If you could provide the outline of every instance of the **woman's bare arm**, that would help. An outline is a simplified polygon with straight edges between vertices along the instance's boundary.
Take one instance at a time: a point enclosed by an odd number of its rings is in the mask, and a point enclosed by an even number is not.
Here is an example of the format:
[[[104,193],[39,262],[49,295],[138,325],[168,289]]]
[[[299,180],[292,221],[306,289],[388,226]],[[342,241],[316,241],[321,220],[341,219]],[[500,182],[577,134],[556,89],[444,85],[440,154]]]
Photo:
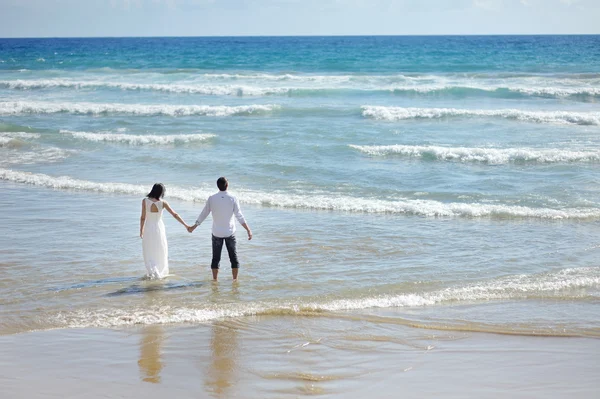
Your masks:
[[[164,207],[173,217],[187,228],[191,227],[189,226],[188,226],[182,218],[173,210],[172,209],[166,201],[163,201]]]
[[[145,203],[143,202],[146,200],[142,200],[142,208],[140,220],[140,238],[143,238],[143,231],[146,215]]]

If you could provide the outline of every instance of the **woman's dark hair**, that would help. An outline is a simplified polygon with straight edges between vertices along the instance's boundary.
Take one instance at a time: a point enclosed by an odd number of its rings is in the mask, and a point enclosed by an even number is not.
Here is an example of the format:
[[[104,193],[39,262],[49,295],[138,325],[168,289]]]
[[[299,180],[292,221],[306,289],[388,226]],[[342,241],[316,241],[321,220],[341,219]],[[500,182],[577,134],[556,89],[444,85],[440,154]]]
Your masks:
[[[157,183],[155,184],[154,184],[149,194],[147,194],[147,197],[159,200],[163,197],[166,191],[166,190],[165,186],[161,183]]]

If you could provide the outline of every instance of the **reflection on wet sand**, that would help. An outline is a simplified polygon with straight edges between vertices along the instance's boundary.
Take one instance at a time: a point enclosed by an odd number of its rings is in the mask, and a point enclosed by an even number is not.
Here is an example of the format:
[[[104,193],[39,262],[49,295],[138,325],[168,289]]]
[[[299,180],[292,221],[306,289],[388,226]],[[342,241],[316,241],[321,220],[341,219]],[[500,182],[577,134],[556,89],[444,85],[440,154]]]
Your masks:
[[[225,321],[215,321],[212,327],[211,350],[211,358],[206,375],[205,383],[209,391],[213,392],[219,397],[228,397],[229,390],[235,386],[236,380],[237,357],[239,356],[237,345],[237,328],[229,322]],[[214,284],[212,293],[214,297],[219,295],[218,285]],[[233,288],[232,295],[237,294],[237,288]]]
[[[209,390],[221,397],[226,397],[227,391],[235,385],[235,375],[237,351],[237,332],[235,327],[229,326],[224,323],[215,322],[212,329],[211,350],[211,360],[206,376],[206,384]]]
[[[158,325],[150,325],[152,326],[145,327],[142,333],[142,337],[140,343],[140,357],[138,361],[138,365],[140,369],[141,377],[144,381],[152,383],[160,383],[160,373],[163,367],[163,363],[161,357],[161,347],[164,340],[164,336],[162,326]]]

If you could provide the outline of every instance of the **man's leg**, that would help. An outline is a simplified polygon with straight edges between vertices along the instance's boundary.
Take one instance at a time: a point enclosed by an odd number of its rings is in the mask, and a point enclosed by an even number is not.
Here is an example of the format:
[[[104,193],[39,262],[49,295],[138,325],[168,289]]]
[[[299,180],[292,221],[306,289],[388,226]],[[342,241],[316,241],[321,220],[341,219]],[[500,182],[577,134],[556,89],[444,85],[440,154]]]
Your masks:
[[[228,252],[229,257],[231,264],[233,280],[237,280],[238,273],[239,269],[239,263],[237,255],[236,246],[236,239],[234,234],[232,236],[225,238],[225,242]]]
[[[217,280],[222,249],[224,239],[216,236],[212,235],[212,252],[211,271],[212,269],[213,280]]]

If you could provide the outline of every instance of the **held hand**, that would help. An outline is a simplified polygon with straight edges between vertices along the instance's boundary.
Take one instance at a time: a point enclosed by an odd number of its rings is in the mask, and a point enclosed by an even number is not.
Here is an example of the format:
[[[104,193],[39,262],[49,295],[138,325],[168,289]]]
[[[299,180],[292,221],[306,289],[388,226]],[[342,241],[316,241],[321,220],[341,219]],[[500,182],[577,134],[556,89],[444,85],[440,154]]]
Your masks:
[[[187,229],[189,233],[192,233],[195,229],[198,226],[194,225],[192,226],[187,226]]]

